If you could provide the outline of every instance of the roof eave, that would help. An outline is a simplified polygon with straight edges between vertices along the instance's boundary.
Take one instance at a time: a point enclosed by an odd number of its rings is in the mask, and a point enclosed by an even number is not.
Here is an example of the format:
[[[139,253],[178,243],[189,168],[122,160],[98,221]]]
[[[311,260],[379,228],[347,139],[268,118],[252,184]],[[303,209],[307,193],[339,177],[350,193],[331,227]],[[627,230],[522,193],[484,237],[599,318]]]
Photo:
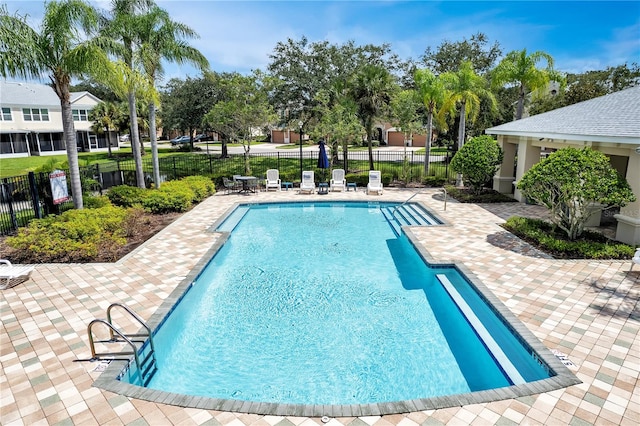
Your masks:
[[[613,136],[591,135],[567,134],[544,132],[528,132],[509,130],[497,130],[494,128],[485,129],[486,134],[522,137],[526,137],[542,139],[546,139],[576,141],[607,142],[621,143],[626,144],[640,144],[640,137],[626,136]]]

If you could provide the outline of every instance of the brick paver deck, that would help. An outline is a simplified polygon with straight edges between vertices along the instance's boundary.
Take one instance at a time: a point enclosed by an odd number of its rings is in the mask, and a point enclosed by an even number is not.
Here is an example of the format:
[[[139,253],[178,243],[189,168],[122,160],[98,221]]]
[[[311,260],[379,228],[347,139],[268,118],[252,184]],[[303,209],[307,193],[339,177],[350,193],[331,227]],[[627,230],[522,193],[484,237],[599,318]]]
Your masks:
[[[440,191],[432,190],[413,198],[435,211],[449,226],[412,229],[416,237],[436,260],[462,262],[510,309],[547,348],[564,353],[575,366],[570,369],[584,383],[539,395],[459,407],[384,416],[330,418],[327,424],[334,426],[468,424],[570,424],[574,425],[601,424],[635,425],[640,423],[640,388],[637,383],[640,370],[640,309],[640,267],[630,273],[631,261],[554,260],[516,239],[499,226],[509,215],[544,216],[543,208],[513,203],[482,206],[448,201],[446,212]],[[124,259],[114,264],[39,264],[28,281],[1,292],[0,317],[2,328],[0,335],[0,423],[4,425],[86,424],[169,425],[207,424],[211,425],[312,426],[322,424],[321,418],[267,416],[178,407],[129,398],[93,387],[99,364],[73,360],[90,358],[86,327],[91,320],[104,317],[108,304],[122,301],[147,320],[220,237],[206,230],[236,202],[294,200],[404,200],[414,193],[409,190],[386,189],[383,196],[366,195],[364,191],[301,196],[297,191],[263,192],[250,196],[217,194],[190,211]],[[123,318],[123,328],[137,326]]]

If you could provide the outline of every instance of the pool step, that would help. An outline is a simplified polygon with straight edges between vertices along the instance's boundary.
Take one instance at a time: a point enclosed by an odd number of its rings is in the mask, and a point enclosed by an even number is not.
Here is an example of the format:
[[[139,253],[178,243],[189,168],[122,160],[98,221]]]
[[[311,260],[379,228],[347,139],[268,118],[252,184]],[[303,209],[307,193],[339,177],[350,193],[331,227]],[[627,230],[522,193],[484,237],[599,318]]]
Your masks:
[[[221,232],[232,232],[233,230],[242,219],[247,212],[249,211],[250,207],[246,205],[239,205],[216,229],[216,231]]]
[[[400,235],[402,225],[403,226],[428,226],[441,224],[440,222],[433,218],[424,208],[417,204],[413,203],[407,203],[399,205],[383,207],[382,211],[385,217],[389,222],[396,234]]]

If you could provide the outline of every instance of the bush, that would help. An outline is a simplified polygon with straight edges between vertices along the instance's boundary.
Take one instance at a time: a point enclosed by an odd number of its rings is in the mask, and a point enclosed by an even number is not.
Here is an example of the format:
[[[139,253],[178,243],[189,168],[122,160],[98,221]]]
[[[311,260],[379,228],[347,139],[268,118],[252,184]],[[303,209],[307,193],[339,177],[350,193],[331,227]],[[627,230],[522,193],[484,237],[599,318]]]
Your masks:
[[[557,258],[578,259],[630,259],[634,253],[634,248],[626,244],[613,241],[598,232],[585,231],[580,239],[569,240],[564,232],[557,227],[547,222],[537,219],[533,219],[514,216],[508,219],[503,227],[519,237]]]
[[[123,207],[131,207],[137,204],[141,204],[144,197],[148,190],[141,188],[126,185],[114,186],[108,191],[107,196],[113,205]]]
[[[190,176],[179,180],[188,186],[194,193],[194,197],[192,200],[193,203],[198,203],[215,193],[215,185],[211,179],[203,176]]]
[[[113,260],[117,257],[117,253],[126,243],[125,232],[122,225],[127,213],[127,209],[111,206],[93,209],[71,210],[57,216],[50,216],[46,218],[33,220],[27,228],[21,228],[16,236],[7,238],[6,242],[10,246],[20,251],[28,251],[35,255],[40,262],[74,262],[94,260],[98,255],[105,260]]]
[[[423,184],[428,187],[441,187],[446,183],[446,179],[443,177],[431,176],[427,176],[423,178]]]
[[[575,239],[581,235],[590,216],[589,212],[595,203],[608,207],[621,206],[636,199],[628,183],[611,165],[609,158],[601,152],[588,148],[578,149],[569,147],[558,150],[529,169],[520,180],[518,187],[526,198],[548,208],[551,214],[551,220],[566,233],[569,239]]]
[[[84,208],[99,208],[106,207],[112,205],[108,197],[102,196],[94,196],[88,195],[83,197],[83,204]]]
[[[469,185],[473,191],[479,193],[482,189],[485,183],[491,179],[495,174],[503,159],[503,154],[502,150],[496,141],[489,134],[472,138],[457,152],[451,161],[450,166],[455,171],[462,174],[464,179]]]
[[[182,212],[186,211],[191,207],[194,194],[192,190],[183,186],[177,186],[175,190],[171,190],[164,183],[160,190],[150,191],[141,203],[144,209],[154,214],[162,214],[172,212]]]

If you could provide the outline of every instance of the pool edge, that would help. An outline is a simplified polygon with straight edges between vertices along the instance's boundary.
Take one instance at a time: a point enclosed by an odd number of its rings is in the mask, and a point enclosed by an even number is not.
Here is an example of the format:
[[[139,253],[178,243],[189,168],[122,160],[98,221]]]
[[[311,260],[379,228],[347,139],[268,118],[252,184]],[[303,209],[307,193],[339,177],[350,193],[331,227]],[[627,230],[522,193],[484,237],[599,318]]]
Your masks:
[[[93,382],[92,386],[128,397],[146,401],[189,408],[267,415],[319,417],[356,417],[397,414],[438,409],[498,401],[549,392],[582,383],[507,307],[462,263],[451,261],[436,261],[421,244],[408,226],[403,226],[402,230],[424,261],[433,266],[456,267],[518,334],[544,363],[556,374],[549,378],[523,384],[487,390],[427,398],[390,402],[342,405],[306,405],[300,404],[256,402],[185,395],[136,386],[116,379],[132,361],[113,361],[97,379]],[[209,228],[209,232],[218,232],[222,237],[215,241],[189,273],[176,287],[151,316],[148,323],[154,333],[168,316],[175,305],[185,294],[210,260],[221,249],[230,233],[214,231],[216,227],[225,220],[239,204],[270,204],[263,202],[235,203]],[[433,210],[420,203],[428,211],[433,214]],[[443,221],[442,225],[434,226],[447,226],[447,222]]]

